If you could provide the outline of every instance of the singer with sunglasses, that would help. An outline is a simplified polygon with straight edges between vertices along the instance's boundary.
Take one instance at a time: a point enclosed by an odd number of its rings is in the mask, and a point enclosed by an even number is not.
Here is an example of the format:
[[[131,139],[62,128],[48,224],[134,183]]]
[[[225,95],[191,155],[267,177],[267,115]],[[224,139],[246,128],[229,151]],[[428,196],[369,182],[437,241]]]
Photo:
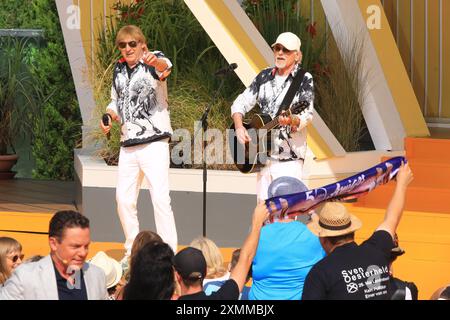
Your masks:
[[[106,124],[102,117],[100,125],[106,135],[110,132],[113,120],[119,122],[121,127],[120,149],[116,195],[118,213],[125,237],[125,255],[121,262],[125,266],[131,253],[131,248],[136,235],[140,232],[137,212],[137,202],[141,180],[142,171],[149,185],[157,232],[165,242],[169,244],[176,253],[177,249],[177,234],[169,191],[169,167],[170,163],[169,142],[172,132],[168,108],[167,85],[166,78],[170,73],[172,65],[169,59],[160,51],[148,51],[145,37],[139,27],[132,25],[126,25],[119,30],[116,37],[116,44],[121,53],[122,57],[115,65],[111,92],[111,101],[106,110]]]
[[[6,280],[11,276],[13,272],[23,261],[22,247],[20,243],[16,240],[12,238],[8,237],[0,237],[0,287],[2,287]]]
[[[234,122],[235,132],[238,143],[245,144],[251,142],[252,138],[248,131],[244,126],[243,119],[246,113],[259,104],[261,113],[268,115],[272,118],[279,115],[279,122],[278,129],[272,131],[272,151],[264,165],[257,174],[257,192],[258,201],[267,199],[267,191],[271,182],[280,176],[290,176],[301,180],[304,160],[307,149],[306,140],[306,126],[312,121],[314,100],[313,79],[311,74],[302,69],[301,64],[302,60],[301,41],[296,35],[290,32],[285,32],[280,34],[272,45],[274,61],[274,66],[266,68],[259,73],[245,91],[236,98],[231,107],[231,114]],[[289,117],[285,116],[285,110],[290,106],[301,102],[307,105],[306,109],[299,114],[294,114]]]

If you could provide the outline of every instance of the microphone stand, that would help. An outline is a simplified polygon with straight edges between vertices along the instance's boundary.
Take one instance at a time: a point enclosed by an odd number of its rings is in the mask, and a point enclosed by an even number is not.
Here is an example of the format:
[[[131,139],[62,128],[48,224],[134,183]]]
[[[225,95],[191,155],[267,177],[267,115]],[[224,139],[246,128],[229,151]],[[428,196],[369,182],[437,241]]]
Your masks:
[[[206,154],[205,150],[207,145],[205,138],[205,134],[207,130],[208,126],[208,116],[212,106],[216,100],[224,84],[225,76],[223,76],[220,83],[218,88],[215,93],[212,100],[205,110],[200,120],[202,127],[202,139],[203,137],[202,146],[202,153],[203,175],[203,237],[206,237],[206,199],[207,177]]]

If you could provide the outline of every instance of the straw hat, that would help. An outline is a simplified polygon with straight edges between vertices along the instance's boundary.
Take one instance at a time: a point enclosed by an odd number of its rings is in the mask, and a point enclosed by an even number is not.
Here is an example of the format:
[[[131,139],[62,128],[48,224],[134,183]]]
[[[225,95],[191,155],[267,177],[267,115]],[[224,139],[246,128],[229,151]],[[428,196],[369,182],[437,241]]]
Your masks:
[[[332,237],[339,236],[351,233],[361,228],[362,224],[361,220],[349,213],[343,204],[335,202],[327,202],[318,210],[319,218],[312,221],[308,224],[309,229],[316,235],[320,237]]]
[[[106,276],[106,285],[108,289],[115,286],[120,280],[122,276],[122,269],[120,263],[114,259],[110,257],[103,251],[99,251],[90,261],[90,263],[102,269]]]

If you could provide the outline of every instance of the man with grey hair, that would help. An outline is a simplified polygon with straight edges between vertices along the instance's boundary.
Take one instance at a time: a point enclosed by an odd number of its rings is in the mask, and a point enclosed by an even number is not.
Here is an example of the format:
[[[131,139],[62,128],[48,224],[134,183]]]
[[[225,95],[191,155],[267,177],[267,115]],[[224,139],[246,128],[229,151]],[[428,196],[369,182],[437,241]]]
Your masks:
[[[301,68],[302,56],[300,39],[294,34],[290,32],[284,32],[279,35],[276,41],[272,45],[275,66],[264,69],[256,77],[248,88],[236,98],[231,108],[231,112],[235,128],[235,132],[238,142],[243,145],[253,141],[243,122],[244,115],[259,104],[262,113],[266,114],[273,118],[279,114],[279,130],[273,131],[274,143],[270,156],[261,171],[257,173],[257,196],[259,200],[267,200],[267,189],[272,180],[282,176],[291,176],[302,180],[303,164],[307,148],[306,141],[306,126],[312,121],[314,97],[313,82],[312,75]],[[288,106],[303,102],[308,105],[305,111],[300,114],[295,114],[290,117],[285,116],[281,111]],[[293,88],[288,95],[291,85]]]

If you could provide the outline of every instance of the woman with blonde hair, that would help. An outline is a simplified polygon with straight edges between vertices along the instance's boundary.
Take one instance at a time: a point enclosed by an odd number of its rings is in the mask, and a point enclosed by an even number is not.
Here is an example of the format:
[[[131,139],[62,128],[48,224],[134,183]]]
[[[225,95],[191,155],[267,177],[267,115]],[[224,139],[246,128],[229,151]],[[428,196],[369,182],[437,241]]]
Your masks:
[[[16,240],[12,238],[8,237],[0,237],[0,286],[2,286],[11,275],[15,268],[17,268],[22,262],[24,256],[22,253],[22,247],[20,243]]]
[[[189,246],[201,250],[205,258],[207,265],[207,274],[203,282],[203,287],[207,283],[212,281],[225,280],[229,278],[230,274],[224,266],[224,260],[219,248],[217,246],[213,241],[205,237],[198,237],[191,242]]]

